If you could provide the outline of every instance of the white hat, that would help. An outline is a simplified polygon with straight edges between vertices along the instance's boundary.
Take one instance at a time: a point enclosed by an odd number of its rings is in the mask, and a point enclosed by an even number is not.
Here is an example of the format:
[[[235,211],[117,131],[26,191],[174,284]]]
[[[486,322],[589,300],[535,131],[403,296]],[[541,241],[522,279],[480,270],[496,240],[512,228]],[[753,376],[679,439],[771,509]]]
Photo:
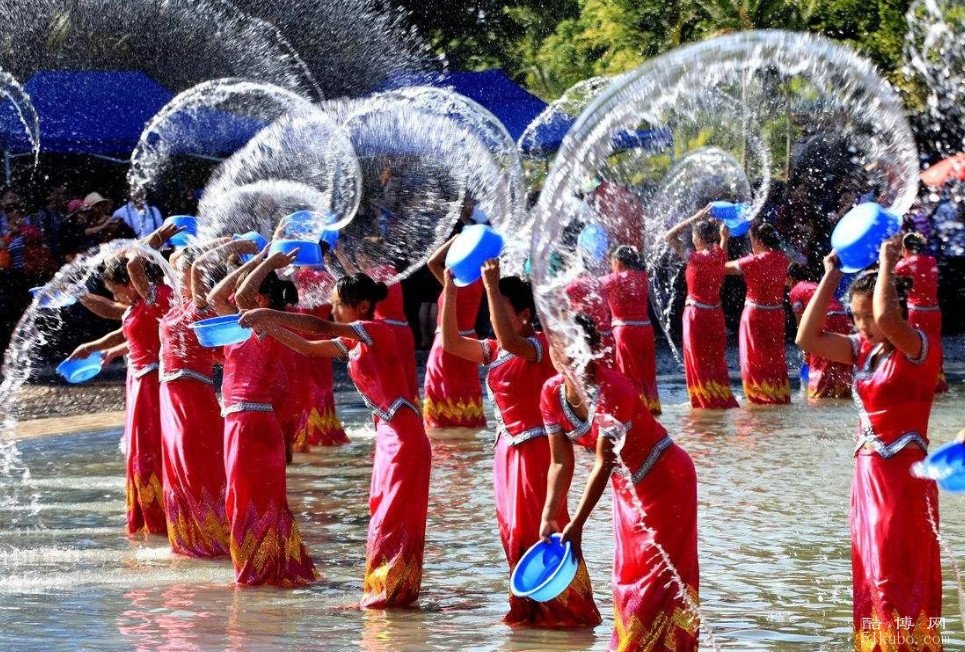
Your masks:
[[[98,204],[109,201],[97,192],[93,192],[84,197],[84,207],[89,209]]]

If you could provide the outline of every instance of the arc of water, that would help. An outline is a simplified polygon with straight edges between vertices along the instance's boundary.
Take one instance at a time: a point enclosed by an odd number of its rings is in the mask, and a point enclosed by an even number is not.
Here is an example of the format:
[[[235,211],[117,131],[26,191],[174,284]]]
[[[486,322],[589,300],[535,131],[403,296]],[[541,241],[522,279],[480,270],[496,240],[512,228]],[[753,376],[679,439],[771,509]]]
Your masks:
[[[29,95],[17,79],[6,71],[0,68],[0,95],[8,99],[13,106],[19,121],[24,128],[31,146],[34,160],[34,170],[39,163],[40,145],[39,117]]]

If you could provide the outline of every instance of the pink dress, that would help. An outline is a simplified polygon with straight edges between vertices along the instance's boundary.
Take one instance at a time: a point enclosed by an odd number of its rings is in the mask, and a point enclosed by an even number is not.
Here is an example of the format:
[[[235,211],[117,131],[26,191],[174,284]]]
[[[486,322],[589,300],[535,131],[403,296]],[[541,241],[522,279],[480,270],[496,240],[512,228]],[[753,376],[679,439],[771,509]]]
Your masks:
[[[812,399],[829,398],[851,398],[852,366],[829,361],[814,354],[805,354],[805,361],[809,366],[807,396]],[[846,335],[853,331],[851,320],[844,308],[837,299],[832,299],[827,311],[825,331]],[[794,314],[800,317],[810,302],[817,288],[817,283],[803,281],[796,284],[788,293]]]
[[[424,393],[423,415],[426,428],[448,428],[452,427],[479,428],[485,427],[486,421],[482,404],[482,392],[477,364],[446,352],[442,343],[441,331],[437,328],[426,366]],[[481,280],[467,286],[459,288],[457,292],[457,320],[460,334],[466,337],[475,337],[475,324],[484,290]],[[439,320],[442,314],[442,296],[439,300]]]
[[[403,364],[398,354],[396,335],[392,327],[380,321],[362,321],[352,324],[360,339],[342,338],[333,340],[347,360],[349,373],[365,403],[372,410],[376,431],[376,447],[369,496],[370,521],[368,532],[362,606],[370,608],[402,607],[411,605],[418,600],[421,585],[431,463],[431,448]]]
[[[646,271],[632,270],[609,274],[602,278],[602,283],[612,317],[613,331],[616,349],[615,356],[615,368],[638,387],[641,398],[652,414],[659,414],[661,410],[656,378],[656,359],[654,330],[649,319],[648,307],[649,299],[649,280]]]
[[[604,290],[601,280],[587,275],[582,275],[569,283],[565,288],[572,310],[585,314],[592,319],[601,337],[601,342],[603,346],[603,356],[601,361],[608,367],[613,368],[615,364],[614,360],[616,348],[614,340],[610,309],[604,295]]]
[[[305,548],[287,501],[285,440],[279,419],[274,409],[287,385],[285,355],[286,348],[273,339],[254,335],[244,342],[224,347],[225,357],[222,389],[225,423],[225,465],[227,476],[226,510],[230,531],[230,552],[238,585],[271,585],[285,587],[304,585],[316,581],[318,574]]]
[[[727,341],[726,327],[720,301],[720,295],[725,273],[726,254],[718,245],[705,250],[692,252],[687,262],[685,274],[687,287],[687,298],[683,318],[683,346],[685,373],[688,392],[692,407],[707,409],[725,409],[739,407],[730,387],[729,375],[725,356]]]
[[[742,257],[737,263],[744,277],[747,289],[745,304],[740,323],[739,344],[741,370],[745,397],[753,404],[790,404],[790,388],[785,349],[785,322],[784,293],[789,261],[784,253],[777,251],[766,251]]]
[[[941,348],[942,315],[938,300],[938,289],[939,281],[937,260],[933,257],[923,254],[916,254],[898,262],[895,269],[897,275],[912,278],[913,284],[908,296],[908,320],[911,325],[925,331],[934,338],[935,345]],[[936,392],[941,393],[948,391],[948,385],[943,369],[941,370]]]
[[[132,534],[141,533],[167,535],[167,530],[162,483],[162,442],[158,371],[160,346],[159,322],[171,305],[172,289],[163,285],[153,286],[153,301],[139,300],[127,310],[122,320],[122,330],[129,346],[127,379],[125,431],[127,458],[127,533]]]
[[[385,300],[376,303],[374,315],[375,319],[381,320],[391,326],[396,336],[400,359],[406,369],[406,374],[409,379],[412,394],[418,399],[419,395],[419,387],[415,355],[415,341],[413,332],[405,312],[403,292],[401,282],[388,282],[399,274],[394,267],[386,262],[366,271],[374,280],[388,283],[388,295]]]
[[[693,462],[684,450],[672,442],[664,429],[640,402],[636,387],[615,371],[598,366],[596,380],[600,395],[591,413],[611,416],[629,428],[621,454],[625,467],[615,470],[611,479],[615,543],[612,581],[615,625],[609,649],[624,651],[689,652],[697,649],[699,623],[692,607],[699,602],[699,571],[697,545],[697,482]],[[542,389],[540,406],[546,429],[550,436],[566,436],[577,445],[595,451],[599,434],[597,422],[582,421],[573,411],[566,400],[562,374],[549,379]],[[662,547],[679,574],[683,587],[677,584],[663,562],[654,543]],[[634,504],[633,493],[645,509],[647,530],[639,527],[641,517]]]
[[[503,351],[495,338],[481,341],[485,361],[487,365],[486,388],[495,411],[497,426],[497,437],[493,467],[494,492],[500,537],[511,572],[527,549],[537,542],[547,491],[546,479],[550,463],[550,452],[539,407],[540,393],[544,383],[554,372],[548,353],[548,345],[545,335],[538,333],[529,339],[537,353],[537,361],[531,362]],[[585,564],[581,563],[577,576],[563,594],[551,601],[541,602],[509,595],[510,610],[503,619],[506,624],[556,628],[595,626],[602,621],[593,599],[589,576]],[[555,517],[561,527],[570,521],[564,502]]]
[[[175,554],[203,558],[229,556],[229,541],[225,505],[226,479],[224,464],[224,425],[212,378],[214,361],[213,350],[201,346],[189,324],[213,316],[209,311],[199,311],[192,300],[183,304],[172,307],[161,321],[161,361],[160,394],[164,493],[169,541]]]
[[[912,360],[896,349],[885,353],[856,334],[851,336],[855,365],[854,397],[859,411],[859,428],[851,496],[852,563],[854,600],[853,619],[856,650],[874,652],[886,650],[941,651],[942,579],[939,545],[928,517],[938,526],[938,492],[935,482],[913,476],[911,466],[925,458],[928,444],[928,423],[941,361],[940,352],[932,335],[918,331],[924,345],[918,360]],[[908,645],[894,645],[900,635]]]

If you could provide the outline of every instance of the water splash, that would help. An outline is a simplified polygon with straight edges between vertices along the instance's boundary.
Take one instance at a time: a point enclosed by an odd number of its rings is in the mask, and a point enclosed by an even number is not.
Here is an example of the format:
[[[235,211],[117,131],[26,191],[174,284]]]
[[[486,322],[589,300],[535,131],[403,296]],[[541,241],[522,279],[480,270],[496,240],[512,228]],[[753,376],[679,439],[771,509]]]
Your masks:
[[[965,595],[960,568],[955,555],[951,548],[940,534],[938,524],[935,516],[936,512],[935,506],[932,503],[930,496],[926,496],[926,514],[930,525],[938,543],[950,561],[955,576],[960,616],[960,621],[964,632],[965,630]]]
[[[35,169],[39,162],[40,144],[39,119],[38,115],[29,95],[17,79],[11,74],[0,68],[0,97],[6,98],[12,106],[27,138],[32,153]]]
[[[613,82],[614,78],[607,76],[597,76],[579,82],[568,89],[558,98],[552,102],[528,125],[519,138],[518,148],[530,158],[541,158],[551,155],[552,151],[543,144],[550,135],[555,135],[577,118],[592,101]]]

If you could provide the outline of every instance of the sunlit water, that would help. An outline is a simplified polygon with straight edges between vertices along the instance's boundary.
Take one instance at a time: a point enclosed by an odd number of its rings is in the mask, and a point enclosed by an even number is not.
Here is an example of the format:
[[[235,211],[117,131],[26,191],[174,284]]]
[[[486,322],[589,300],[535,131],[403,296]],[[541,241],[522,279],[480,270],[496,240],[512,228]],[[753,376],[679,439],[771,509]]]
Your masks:
[[[128,650],[268,649],[461,650],[606,649],[613,620],[608,578],[612,555],[609,491],[586,528],[584,547],[605,623],[591,632],[547,632],[506,627],[498,623],[505,607],[508,578],[495,524],[491,484],[492,432],[434,438],[432,485],[421,609],[366,613],[348,607],[359,598],[368,515],[366,505],[373,442],[366,412],[358,406],[341,410],[353,441],[348,446],[297,457],[289,472],[289,496],[308,546],[325,579],[315,587],[296,591],[233,588],[230,564],[172,557],[164,539],[129,540],[123,535],[124,475],[117,429],[28,440],[20,444],[40,501],[40,512],[11,530],[12,507],[0,510],[0,649],[69,649]],[[695,414],[684,404],[685,391],[679,380],[666,380],[660,387],[666,398],[662,423],[695,460],[699,476],[702,609],[722,649],[831,651],[850,648],[851,597],[848,513],[854,410],[848,401],[808,406],[797,397],[791,407]],[[936,401],[931,430],[935,444],[948,440],[965,420],[965,404],[960,386]],[[942,494],[942,535],[954,551],[965,551],[965,523],[956,517],[963,499]],[[964,644],[951,568],[945,559],[945,631],[952,646]],[[592,460],[581,454],[582,470],[574,486],[579,488]]]

